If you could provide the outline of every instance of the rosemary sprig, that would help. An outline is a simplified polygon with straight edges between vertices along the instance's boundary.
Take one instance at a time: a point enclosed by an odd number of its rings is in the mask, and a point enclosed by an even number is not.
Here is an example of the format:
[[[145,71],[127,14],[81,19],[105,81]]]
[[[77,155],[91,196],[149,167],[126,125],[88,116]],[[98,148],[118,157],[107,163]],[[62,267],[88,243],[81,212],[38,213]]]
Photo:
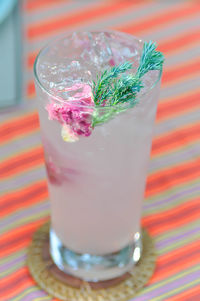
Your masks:
[[[111,118],[116,114],[127,110],[122,107],[117,105],[125,103],[130,103],[130,107],[137,103],[136,96],[143,86],[142,82],[142,78],[148,71],[153,70],[161,70],[164,61],[164,57],[160,51],[156,51],[156,44],[151,41],[144,43],[141,57],[139,66],[137,70],[136,74],[125,74],[125,72],[133,68],[132,62],[127,61],[122,64],[107,69],[98,76],[96,82],[93,82],[93,88],[94,102],[96,107],[105,105],[112,107],[107,112],[103,114],[99,114],[97,109],[93,117],[93,126],[100,124],[107,121]]]
[[[130,75],[132,74],[128,75],[125,75],[120,78],[114,82],[112,87],[110,88],[112,93],[111,92],[111,97],[109,100],[109,104],[112,105],[116,105],[120,103],[129,102],[134,100],[136,96],[136,93],[140,91],[140,90],[143,86],[141,80],[141,79],[134,75]]]
[[[140,62],[136,75],[141,78],[144,74],[151,70],[161,70],[164,61],[164,57],[162,53],[158,51],[156,51],[156,43],[153,43],[151,40],[149,43],[145,42],[143,48],[142,54],[140,60]]]
[[[100,105],[103,104],[104,100],[107,100],[108,96],[109,98],[111,94],[112,93],[110,89],[110,84],[112,84],[115,79],[121,74],[132,68],[132,64],[129,62],[127,61],[123,63],[105,70],[99,77],[97,74],[97,78],[96,82],[93,82],[93,88],[94,102],[96,105]]]

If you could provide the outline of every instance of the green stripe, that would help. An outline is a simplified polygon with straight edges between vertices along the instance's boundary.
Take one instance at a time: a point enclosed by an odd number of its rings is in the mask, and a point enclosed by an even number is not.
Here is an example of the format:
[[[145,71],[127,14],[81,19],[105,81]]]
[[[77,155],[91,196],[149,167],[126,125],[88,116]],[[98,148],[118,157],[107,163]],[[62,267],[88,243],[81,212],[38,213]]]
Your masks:
[[[199,191],[195,191],[197,192],[192,192],[187,194],[187,196],[181,196],[177,197],[174,201],[169,203],[167,202],[161,205],[159,205],[159,210],[154,208],[147,209],[145,208],[143,216],[145,217],[151,215],[158,213],[165,213],[166,210],[174,209],[176,207],[180,205],[182,205],[189,202],[190,201],[199,197]],[[178,189],[177,192],[180,190],[181,192],[181,189]],[[159,201],[158,199],[157,201]]]
[[[170,163],[170,158],[175,155],[181,152],[181,153],[185,154],[187,151],[194,150],[199,146],[199,141],[197,140],[196,142],[182,147],[178,150],[175,149],[175,150],[169,153],[165,153],[162,157],[162,158],[155,157],[151,158],[151,163],[152,167],[155,163],[155,167],[150,169],[148,173],[148,175],[153,175],[153,174],[163,170],[168,169],[179,164],[188,162],[191,160],[199,158],[199,156],[198,151],[188,158],[181,158],[181,160],[177,160],[176,162],[178,163]],[[162,160],[165,164],[161,163],[163,164],[162,167],[156,167],[156,162],[158,159],[160,163]],[[184,155],[187,156],[187,155],[188,154]]]
[[[38,144],[37,142],[37,144],[27,147],[27,144],[25,148],[15,151],[17,149],[12,149],[14,150],[12,154],[12,155],[7,156],[3,157],[1,155],[2,161],[5,160],[12,160],[13,158],[14,157],[22,155],[24,153],[30,152],[31,151],[36,148],[38,148],[42,146],[42,144],[40,143]],[[23,141],[23,138],[18,139]]]
[[[18,257],[22,257],[20,256],[24,255],[25,251],[26,248],[22,248],[24,249],[20,249],[20,251],[16,251],[13,255],[13,252],[12,254],[5,257],[0,260],[0,265],[6,263],[8,263],[14,259]]]
[[[18,227],[20,227],[40,219],[44,217],[48,217],[49,215],[49,210],[47,209],[48,210],[43,210],[39,212],[38,213],[33,215],[29,215],[25,217],[21,218],[18,220],[12,223],[11,223],[7,226],[3,228],[4,229],[0,231],[1,234],[5,234],[6,232],[11,231]],[[41,201],[40,203],[44,202],[48,202],[46,200],[45,201]],[[17,212],[22,212],[22,210],[18,210]],[[33,208],[30,205],[29,209]]]
[[[28,167],[29,168],[22,171],[17,171],[16,175],[14,171],[14,174],[7,177],[6,175],[5,179],[2,179],[1,181],[2,185],[4,182],[4,186],[7,181],[9,182],[11,180],[16,179],[21,176],[26,175],[29,173],[31,173],[33,171],[45,166],[44,163],[45,162],[40,163],[34,166]],[[10,191],[11,190],[9,190],[8,195]],[[6,195],[5,191],[4,192]],[[22,187],[23,189],[23,186]]]
[[[34,301],[40,301],[47,300],[51,300],[53,299],[49,296],[45,296],[47,297],[39,297],[34,299]]]
[[[195,179],[183,184],[178,187],[173,188],[173,187],[168,191],[164,191],[158,194],[151,196],[147,198],[145,198],[145,201],[149,203],[153,203],[159,199],[162,199],[167,196],[168,197],[171,195],[169,194],[174,194],[178,189],[179,187],[184,188],[191,188],[191,184],[197,184],[198,188],[199,186],[199,179]]]
[[[50,297],[38,297],[40,298],[35,298],[34,301],[39,301],[48,300],[52,300],[52,298]]]
[[[200,234],[200,233],[197,233],[190,236],[190,237],[183,240],[179,241],[164,248],[157,250],[157,252],[159,255],[163,255],[168,253],[174,250],[179,248],[183,248],[183,247],[188,245],[188,244],[193,242],[197,240],[198,241]]]
[[[200,279],[197,279],[193,281],[183,285],[175,289],[171,290],[171,291],[161,295],[158,297],[154,297],[156,298],[151,299],[151,301],[162,301],[164,297],[165,298],[170,297],[175,295],[183,291],[184,291],[189,288],[193,287],[198,284],[200,283]]]
[[[199,222],[199,220],[195,221],[193,221],[188,224],[178,228],[172,230],[164,233],[165,234],[161,234],[157,236],[156,237],[156,241],[159,242],[163,240],[164,239],[170,238],[172,234],[178,234],[176,235],[180,234],[184,234],[183,233],[188,231],[189,230],[194,228],[194,229],[198,226],[200,225]]]
[[[172,155],[176,154],[180,152],[180,150],[187,151],[185,150],[190,150],[192,148],[196,146],[199,146],[199,139],[194,141],[193,141],[190,143],[188,143],[185,145],[180,144],[180,148],[172,149],[167,152],[161,153],[160,154],[151,156],[150,160],[154,163],[155,160],[155,163],[157,159],[162,159],[164,162],[166,159],[166,157],[170,157],[170,155]],[[152,170],[147,174],[150,175],[157,171],[162,170],[162,168],[156,168]],[[198,153],[195,155],[193,154],[190,159],[191,161],[191,158],[197,158],[199,157]],[[168,167],[170,166],[166,164],[166,167]],[[186,160],[183,161],[186,162]]]
[[[12,145],[13,141],[18,141],[22,140],[22,144],[23,142],[24,137],[29,136],[31,137],[32,136],[36,134],[36,132],[39,136],[40,132],[40,128],[39,127],[37,128],[33,128],[35,129],[31,130],[31,132],[22,133],[18,134],[20,135],[19,137],[17,133],[16,136],[15,136],[8,140],[1,142],[0,140],[0,146],[6,146],[10,144],[12,148]],[[24,116],[23,114],[22,116]]]
[[[159,281],[153,284],[148,287],[144,288],[143,292],[141,293],[145,294],[163,286],[174,281],[194,272],[198,271],[200,267],[195,265],[190,268],[188,268],[185,270],[181,272],[176,273],[174,276],[170,276],[169,278]]]
[[[19,262],[14,265],[5,271],[3,272],[1,272],[1,277],[6,277],[15,272],[18,272],[16,271],[24,266],[24,262],[22,261],[23,262]]]
[[[30,287],[26,289],[20,294],[18,294],[18,296],[11,299],[9,300],[12,301],[21,301],[22,298],[27,296],[33,292],[38,292],[39,290],[37,286],[33,286],[35,287]],[[39,300],[52,300],[52,297],[51,297],[47,295],[48,296],[38,298],[34,298],[34,301]]]
[[[30,181],[28,185],[27,184],[23,186],[22,185],[19,189],[15,189],[17,188],[10,190],[12,189],[8,189],[4,190],[2,194],[0,194],[1,197],[15,193],[23,189],[29,188],[31,186],[38,183],[38,182],[45,181],[46,181],[46,176],[45,178],[42,174],[42,177],[37,179],[37,182],[36,180]],[[28,169],[27,174],[32,172],[29,170]],[[21,175],[21,174],[15,177],[17,180],[17,177],[20,177]],[[14,177],[13,178],[14,180]]]
[[[146,197],[144,201],[150,203],[148,204],[153,204],[157,202],[166,198],[169,198],[181,191],[184,190],[189,190],[196,187],[199,187],[199,179],[196,179],[189,181],[186,183],[175,186],[165,190],[165,191],[152,197],[147,198]],[[166,209],[175,207],[176,204],[182,204],[182,201],[187,201],[189,197],[189,195],[196,195],[196,191],[195,193],[190,193],[186,196],[177,196],[169,205],[166,201],[166,204],[159,205],[157,209],[156,205],[155,208],[151,209],[145,209],[144,213],[143,211],[143,216],[148,216],[152,211],[152,214],[157,212],[161,213],[163,210],[163,213]],[[197,192],[197,196],[199,196],[199,192]]]

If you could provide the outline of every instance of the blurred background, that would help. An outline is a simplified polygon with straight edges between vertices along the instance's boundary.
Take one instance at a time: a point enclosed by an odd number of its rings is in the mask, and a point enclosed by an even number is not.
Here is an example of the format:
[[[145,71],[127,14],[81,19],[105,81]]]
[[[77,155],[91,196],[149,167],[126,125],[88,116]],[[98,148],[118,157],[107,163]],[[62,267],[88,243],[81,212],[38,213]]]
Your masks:
[[[1,93],[0,98],[0,103],[1,107],[6,107],[25,100],[30,100],[29,103],[34,103],[34,98],[35,94],[33,80],[33,64],[37,53],[48,41],[57,35],[68,31],[77,30],[115,29],[139,36],[144,39],[157,41],[159,45],[159,49],[165,53],[166,58],[165,71],[163,81],[163,86],[168,85],[176,80],[194,76],[198,83],[198,79],[195,72],[198,73],[199,69],[198,59],[199,55],[199,27],[200,23],[199,18],[199,1],[181,0],[170,1],[148,0],[82,0],[0,0],[0,7],[0,86]],[[185,68],[175,68],[183,65],[187,62]],[[173,69],[177,69],[177,74],[173,73]],[[164,95],[168,96],[169,92]]]
[[[32,233],[48,218],[49,208],[43,153],[40,137],[33,75],[33,64],[38,51],[51,39],[57,35],[68,31],[104,29],[115,29],[138,36],[143,39],[156,41],[159,45],[158,49],[164,53],[166,59],[164,69],[148,175],[142,223],[154,238],[158,252],[158,259],[156,271],[149,284],[134,300],[140,301],[145,300],[200,300],[200,290],[199,246],[200,224],[200,81],[200,0],[176,0],[172,1],[154,0],[23,0],[0,0],[0,171],[0,186],[1,246],[0,255],[2,259],[0,270],[3,276],[1,300],[37,300],[33,298],[44,300],[53,300],[35,285],[28,273],[25,262],[26,258],[26,248],[30,242]]]

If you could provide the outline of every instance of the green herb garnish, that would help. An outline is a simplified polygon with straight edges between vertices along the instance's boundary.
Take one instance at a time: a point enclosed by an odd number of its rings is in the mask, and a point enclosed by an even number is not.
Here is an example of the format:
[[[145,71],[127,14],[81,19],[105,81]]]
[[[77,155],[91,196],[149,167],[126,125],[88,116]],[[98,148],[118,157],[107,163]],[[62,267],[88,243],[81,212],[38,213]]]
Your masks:
[[[142,78],[148,71],[153,70],[161,70],[164,61],[164,57],[160,51],[156,51],[156,44],[151,41],[144,43],[141,57],[139,66],[135,75],[126,72],[134,67],[131,62],[127,61],[123,63],[105,70],[97,77],[96,82],[93,82],[93,88],[94,102],[96,107],[103,106],[109,106],[108,111],[103,115],[98,113],[98,109],[94,114],[93,119],[93,126],[106,122],[116,114],[126,110],[121,106],[117,106],[125,103],[130,103],[130,107],[137,103],[136,98],[137,93],[143,88]]]
[[[164,59],[164,57],[162,53],[158,51],[156,51],[156,43],[153,43],[151,40],[149,43],[145,42],[143,47],[142,56],[141,54],[140,64],[137,71],[136,75],[140,78],[146,73],[151,70],[161,70],[163,65]]]
[[[132,64],[128,61],[126,62],[117,66],[111,67],[110,69],[106,69],[99,77],[97,74],[97,78],[96,82],[93,82],[93,87],[94,103],[97,105],[102,105],[104,101],[111,97],[111,93],[112,93],[110,85],[112,85],[118,76],[123,73],[132,68]]]

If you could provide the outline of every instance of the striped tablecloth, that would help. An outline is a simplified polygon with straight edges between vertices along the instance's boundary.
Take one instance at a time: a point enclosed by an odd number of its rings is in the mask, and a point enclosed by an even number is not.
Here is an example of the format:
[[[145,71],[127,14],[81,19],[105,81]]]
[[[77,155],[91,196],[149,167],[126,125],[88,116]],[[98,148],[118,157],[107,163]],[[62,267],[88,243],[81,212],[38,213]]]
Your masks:
[[[133,300],[138,301],[159,301],[163,300],[178,301],[200,301],[200,139],[200,1],[164,1],[104,0],[100,1],[44,0],[28,0],[22,2],[24,45],[24,60],[23,77],[24,101],[20,108],[7,112],[1,113],[0,140],[0,176],[1,180],[0,219],[0,301],[34,301],[54,300],[38,287],[30,276],[26,264],[26,254],[33,232],[49,217],[49,204],[44,164],[35,99],[32,68],[36,53],[49,39],[60,33],[80,29],[102,29],[107,28],[116,29],[136,35],[148,40],[156,40],[159,44],[159,49],[164,52],[166,59],[154,136],[146,190],[142,223],[155,239],[158,255],[156,270],[148,284]]]

